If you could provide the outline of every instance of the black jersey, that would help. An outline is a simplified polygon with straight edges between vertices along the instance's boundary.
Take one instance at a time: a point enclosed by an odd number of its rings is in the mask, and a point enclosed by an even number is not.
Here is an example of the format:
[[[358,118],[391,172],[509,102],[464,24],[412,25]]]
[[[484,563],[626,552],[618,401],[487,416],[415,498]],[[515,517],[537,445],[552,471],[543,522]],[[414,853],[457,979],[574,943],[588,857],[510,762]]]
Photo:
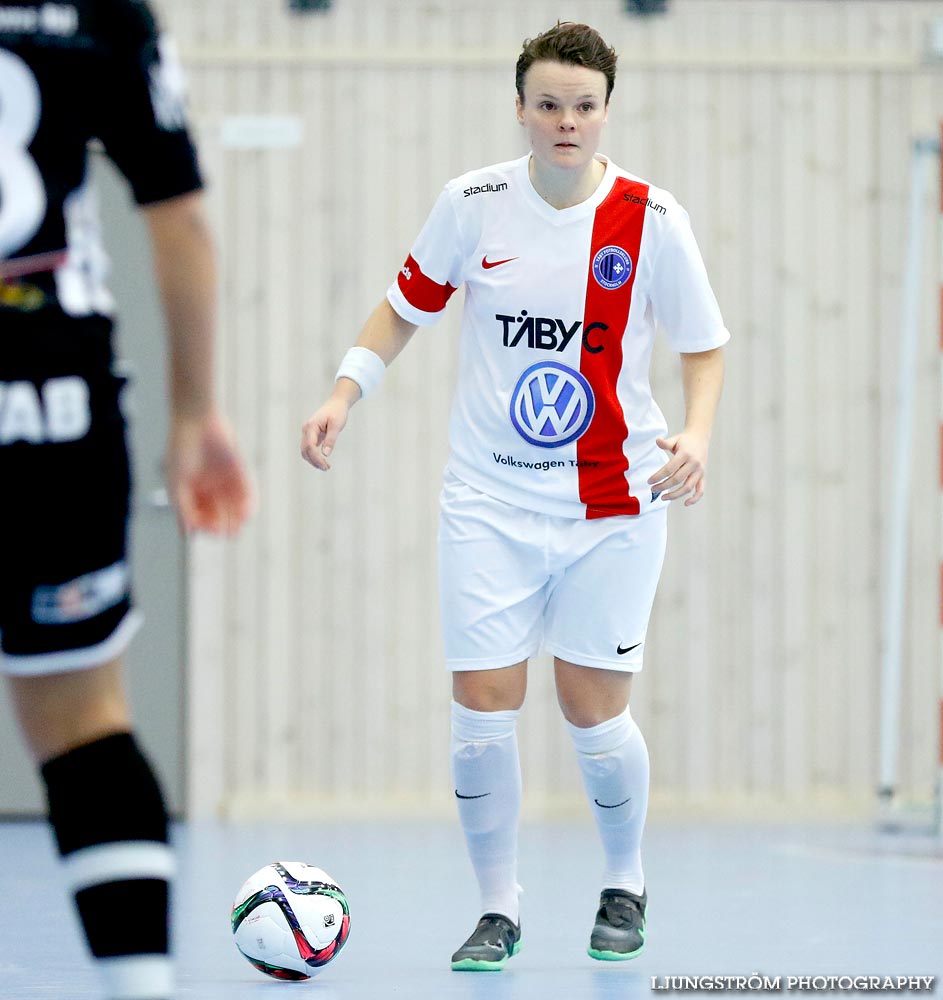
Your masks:
[[[75,0],[71,3],[0,1],[0,319],[52,307],[74,317],[110,314],[110,298],[104,284],[105,263],[93,198],[85,182],[88,144],[96,139],[129,182],[138,204],[151,203],[199,189],[201,182],[195,152],[188,133],[182,73],[169,41],[160,33],[147,0]]]

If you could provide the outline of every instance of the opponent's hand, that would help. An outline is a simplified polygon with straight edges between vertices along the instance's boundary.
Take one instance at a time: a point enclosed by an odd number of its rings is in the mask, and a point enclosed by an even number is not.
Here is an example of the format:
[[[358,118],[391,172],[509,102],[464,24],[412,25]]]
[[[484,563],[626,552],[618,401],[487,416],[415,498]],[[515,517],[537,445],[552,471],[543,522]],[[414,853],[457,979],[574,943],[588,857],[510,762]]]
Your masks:
[[[327,471],[331,467],[327,459],[334,449],[337,439],[347,422],[351,404],[348,400],[340,397],[335,393],[304,424],[302,429],[301,456],[316,469]]]
[[[173,417],[165,460],[165,473],[169,497],[176,511],[181,530],[185,532],[203,531],[215,534],[235,535],[250,515],[254,502],[252,487],[231,430],[219,413],[214,410],[201,417]]]
[[[709,444],[706,438],[688,431],[665,439],[659,437],[655,443],[671,456],[664,466],[651,476],[648,481],[653,490],[661,491],[661,499],[667,501],[686,497],[684,506],[693,506],[703,497],[706,484],[705,476]]]

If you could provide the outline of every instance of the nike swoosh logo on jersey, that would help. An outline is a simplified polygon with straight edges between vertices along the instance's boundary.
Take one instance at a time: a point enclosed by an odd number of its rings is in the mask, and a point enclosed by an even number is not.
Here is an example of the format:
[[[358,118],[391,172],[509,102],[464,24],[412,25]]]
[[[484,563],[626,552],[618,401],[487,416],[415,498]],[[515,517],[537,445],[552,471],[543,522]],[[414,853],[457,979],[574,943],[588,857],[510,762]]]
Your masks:
[[[477,795],[463,795],[456,790],[455,789],[455,794],[457,798],[466,800],[473,799],[479,799],[487,796],[492,793],[484,793]]]
[[[598,799],[594,799],[595,804],[601,808],[612,809],[617,808],[631,801],[631,798],[628,798],[622,802],[613,805],[609,805],[601,803]]]
[[[519,259],[518,257],[495,261],[488,261],[485,255],[482,260],[482,267],[485,269],[490,269],[510,262]]]
[[[624,648],[621,645],[617,646],[617,652],[619,655],[623,655],[637,648],[642,644],[638,643],[632,646]]]

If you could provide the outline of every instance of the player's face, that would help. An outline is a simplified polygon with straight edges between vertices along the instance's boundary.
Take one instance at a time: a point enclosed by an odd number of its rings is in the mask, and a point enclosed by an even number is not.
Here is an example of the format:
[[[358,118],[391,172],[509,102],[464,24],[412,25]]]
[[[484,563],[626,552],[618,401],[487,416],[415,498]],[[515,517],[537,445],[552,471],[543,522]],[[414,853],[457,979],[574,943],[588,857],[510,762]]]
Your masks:
[[[545,166],[573,170],[586,169],[598,149],[602,129],[607,119],[606,76],[600,71],[570,64],[542,60],[532,64],[524,78],[524,100],[517,99],[518,121],[526,128],[534,157]]]

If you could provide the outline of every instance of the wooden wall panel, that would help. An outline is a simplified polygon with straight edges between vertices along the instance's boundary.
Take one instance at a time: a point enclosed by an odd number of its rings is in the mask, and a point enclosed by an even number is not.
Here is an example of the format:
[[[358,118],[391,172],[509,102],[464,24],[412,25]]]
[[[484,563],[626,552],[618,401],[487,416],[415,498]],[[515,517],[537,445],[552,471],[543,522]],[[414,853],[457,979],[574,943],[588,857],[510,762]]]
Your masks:
[[[521,41],[561,17],[592,22],[617,46],[622,61],[603,149],[621,164],[671,190],[688,209],[729,327],[728,382],[712,450],[709,497],[698,509],[672,511],[669,552],[634,704],[652,750],[656,804],[867,802],[876,779],[884,535],[898,485],[890,480],[911,139],[936,132],[943,96],[941,67],[922,60],[925,24],[943,16],[943,3],[907,0],[672,0],[668,17],[629,18],[615,0],[504,4],[494,0],[336,0],[330,14],[292,18],[280,0],[162,0],[187,63],[223,263],[222,386],[259,485],[260,513],[236,545],[196,541],[191,566],[191,812],[243,816],[273,805],[305,815],[332,810],[450,811],[446,745],[449,690],[439,646],[435,559],[437,500],[457,353],[460,302],[438,327],[419,331],[374,398],[355,410],[329,476],[316,475],[297,458],[300,424],[328,391],[337,363],[395,274],[444,181],[467,168],[518,155],[525,148],[513,112],[513,66]],[[938,671],[937,294],[936,191],[928,193],[910,549],[901,776],[905,795],[927,801],[934,773]],[[520,735],[529,809],[579,808],[581,789],[556,706],[546,658],[535,663]],[[303,129],[298,148],[232,149],[220,142],[223,126],[238,114],[296,119]],[[659,348],[653,361],[652,384],[673,428],[683,417],[676,358]]]

